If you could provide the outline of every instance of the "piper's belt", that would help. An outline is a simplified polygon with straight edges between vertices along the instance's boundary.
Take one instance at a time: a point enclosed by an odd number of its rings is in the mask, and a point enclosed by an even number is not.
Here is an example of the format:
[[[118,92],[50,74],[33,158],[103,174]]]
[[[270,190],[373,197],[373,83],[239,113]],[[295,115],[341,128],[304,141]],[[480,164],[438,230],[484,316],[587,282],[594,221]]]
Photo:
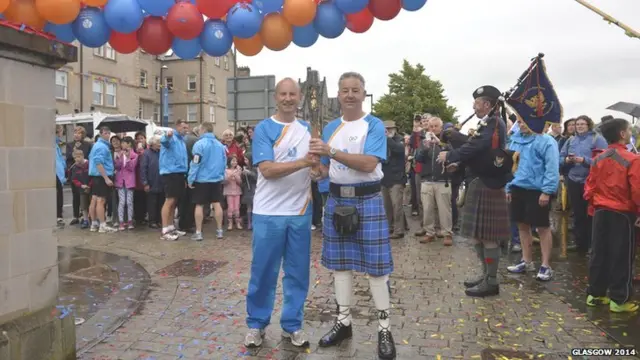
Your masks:
[[[381,191],[381,184],[378,182],[375,183],[361,186],[339,185],[341,184],[330,183],[329,189],[332,196],[336,197],[345,198],[361,197],[365,196],[372,195]]]

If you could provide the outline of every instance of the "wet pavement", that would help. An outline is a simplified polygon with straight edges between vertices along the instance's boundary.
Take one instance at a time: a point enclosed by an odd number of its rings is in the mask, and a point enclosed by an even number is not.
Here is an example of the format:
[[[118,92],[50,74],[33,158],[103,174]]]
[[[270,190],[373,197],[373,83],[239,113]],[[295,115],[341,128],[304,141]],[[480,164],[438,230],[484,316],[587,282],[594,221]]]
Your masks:
[[[74,316],[76,320],[76,342],[77,352],[81,354],[102,340],[122,325],[135,311],[141,305],[140,301],[146,296],[150,282],[150,277],[143,267],[127,258],[113,254],[95,250],[60,246],[58,250],[58,264],[60,280],[58,300],[58,308],[62,316]]]
[[[161,242],[158,233],[143,229],[113,234],[96,234],[69,227],[58,232],[60,245],[107,252],[126,257],[139,264],[151,275],[150,291],[138,310],[118,329],[80,355],[79,359],[239,359],[375,359],[377,337],[375,311],[364,275],[354,277],[354,338],[335,348],[319,349],[316,342],[331,326],[335,309],[331,274],[319,264],[321,241],[319,232],[315,233],[313,244],[311,283],[305,314],[305,329],[312,339],[310,348],[298,349],[282,338],[278,323],[282,302],[280,285],[277,291],[276,308],[262,349],[248,350],[242,344],[245,331],[245,299],[251,256],[250,231],[233,231],[222,240],[214,240],[211,225],[205,225],[205,241],[197,243],[184,238],[177,242]],[[504,359],[523,358],[568,359],[572,348],[585,347],[605,348],[620,346],[602,329],[609,324],[600,318],[597,326],[588,319],[595,314],[582,312],[578,299],[585,291],[565,271],[574,269],[560,264],[561,258],[557,256],[557,280],[546,285],[552,291],[543,291],[540,284],[526,277],[513,278],[502,274],[501,295],[491,299],[466,298],[461,283],[469,273],[476,270],[476,258],[465,239],[456,237],[454,247],[444,247],[439,243],[419,244],[417,239],[407,236],[393,242],[395,270],[391,277],[392,295],[392,329],[398,349],[398,359]],[[631,338],[632,330],[628,331],[615,339]],[[565,288],[573,297],[561,294],[557,288]],[[87,322],[99,317],[99,312]]]
[[[558,296],[562,301],[567,303],[576,313],[586,317],[605,333],[619,343],[640,350],[640,313],[630,314],[618,314],[610,312],[607,307],[592,307],[586,306],[586,289],[588,285],[588,256],[573,252],[567,251],[567,244],[572,241],[573,237],[569,228],[569,221],[568,216],[556,213],[552,220],[552,226],[554,230],[554,254],[552,266],[555,271],[554,279],[549,282],[539,282],[531,277],[524,277],[516,275],[505,275],[509,279],[521,282],[534,289],[545,290]],[[636,301],[640,299],[640,286],[634,287]],[[635,262],[635,274],[640,273],[640,261]],[[514,262],[520,259],[518,254],[512,254],[509,258]],[[535,259],[539,265],[539,247],[535,246],[536,254]]]

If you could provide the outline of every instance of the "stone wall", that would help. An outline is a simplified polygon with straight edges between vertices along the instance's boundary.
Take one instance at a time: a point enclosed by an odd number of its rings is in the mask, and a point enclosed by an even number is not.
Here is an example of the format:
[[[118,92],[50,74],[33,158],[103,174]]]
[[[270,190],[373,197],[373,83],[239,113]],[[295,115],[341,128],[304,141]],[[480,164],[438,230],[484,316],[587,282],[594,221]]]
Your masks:
[[[75,48],[69,45],[56,43],[36,35],[0,26],[0,360],[75,359],[75,340],[73,318],[60,319],[55,309],[58,290],[57,239],[54,235],[56,194],[55,181],[55,69],[66,62],[74,60]]]

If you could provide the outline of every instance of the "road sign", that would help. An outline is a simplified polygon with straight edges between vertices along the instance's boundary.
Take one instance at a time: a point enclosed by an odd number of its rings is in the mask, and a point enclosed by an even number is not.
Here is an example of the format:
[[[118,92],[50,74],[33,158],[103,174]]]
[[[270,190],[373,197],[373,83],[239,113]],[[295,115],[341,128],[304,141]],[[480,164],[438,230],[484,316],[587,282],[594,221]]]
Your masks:
[[[275,113],[275,102],[274,98],[275,88],[275,76],[271,75],[260,76],[228,78],[227,83],[228,95],[227,99],[228,121],[238,121],[242,122],[249,121],[259,121],[271,116]]]

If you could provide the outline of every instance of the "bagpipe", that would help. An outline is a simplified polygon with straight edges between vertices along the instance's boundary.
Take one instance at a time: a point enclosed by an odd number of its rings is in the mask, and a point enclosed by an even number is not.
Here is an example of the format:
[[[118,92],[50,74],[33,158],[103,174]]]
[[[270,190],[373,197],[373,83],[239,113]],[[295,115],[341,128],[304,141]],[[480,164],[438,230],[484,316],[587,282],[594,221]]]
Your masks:
[[[546,126],[553,122],[560,122],[562,115],[562,107],[547,75],[543,60],[544,54],[540,52],[536,57],[532,58],[529,66],[518,78],[516,84],[507,91],[503,93],[488,116],[497,118],[497,121],[504,121],[506,128],[508,118],[513,118],[514,123],[519,118],[524,119],[527,124],[538,122]],[[519,154],[507,149],[499,143],[498,124],[495,124],[493,133],[491,150],[478,155],[471,163],[458,165],[467,167],[476,175],[486,177],[509,177],[517,170]],[[459,124],[452,128],[447,129],[443,134],[443,141],[448,142],[454,149],[458,149],[476,135],[464,135],[460,131],[465,124],[475,117],[474,113]],[[458,206],[464,206],[466,188],[464,182],[458,193]],[[476,131],[480,131],[482,127],[487,125],[480,122]],[[507,117],[507,106],[512,112],[511,116]]]

